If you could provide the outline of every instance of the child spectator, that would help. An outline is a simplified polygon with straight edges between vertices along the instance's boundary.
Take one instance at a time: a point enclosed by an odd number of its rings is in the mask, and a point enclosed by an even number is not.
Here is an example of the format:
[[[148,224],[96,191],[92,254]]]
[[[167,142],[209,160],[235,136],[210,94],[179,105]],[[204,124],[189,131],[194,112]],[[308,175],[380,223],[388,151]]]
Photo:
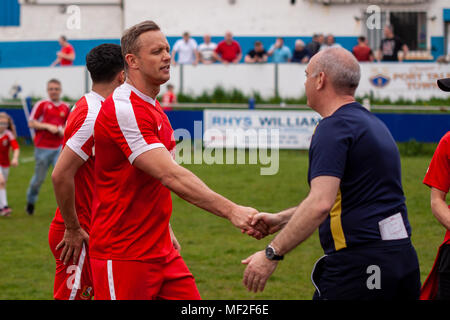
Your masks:
[[[162,105],[161,105],[164,111],[168,111],[172,110],[172,105],[177,103],[177,98],[175,93],[174,92],[174,87],[172,84],[168,84],[167,87],[167,91],[163,94],[162,99]]]
[[[8,216],[11,214],[12,210],[8,205],[6,190],[6,183],[8,179],[10,165],[15,167],[18,165],[19,151],[19,146],[16,140],[16,131],[14,123],[12,119],[8,114],[4,112],[0,112],[0,184],[0,216]],[[10,149],[14,150],[13,151],[13,157],[10,161]]]

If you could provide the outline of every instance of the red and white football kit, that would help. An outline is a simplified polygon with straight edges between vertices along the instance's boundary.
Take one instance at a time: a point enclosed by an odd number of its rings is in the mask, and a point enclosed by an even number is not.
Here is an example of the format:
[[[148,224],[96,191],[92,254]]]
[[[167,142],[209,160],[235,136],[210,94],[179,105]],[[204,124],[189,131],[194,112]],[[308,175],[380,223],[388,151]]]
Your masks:
[[[94,191],[94,142],[93,133],[95,121],[104,98],[95,92],[91,91],[80,99],[76,104],[69,116],[64,136],[64,147],[68,147],[86,162],[78,169],[75,178],[75,206],[77,215],[82,229],[89,234],[90,230],[90,226],[92,202]],[[56,270],[54,286],[54,299],[71,300],[90,299],[94,295],[88,248],[84,246],[80,255],[77,265],[64,265],[59,258],[63,249],[55,250],[57,244],[63,239],[65,228],[64,221],[58,207],[54,218],[50,226],[49,237],[49,243],[56,260]]]
[[[133,299],[200,299],[194,279],[178,252],[174,249],[169,232],[169,222],[172,210],[171,192],[156,179],[136,168],[132,165],[135,159],[144,152],[157,148],[166,148],[173,155],[176,144],[173,135],[173,130],[167,117],[157,101],[139,91],[130,84],[126,83],[119,87],[104,102],[97,118],[94,130],[96,154],[95,167],[95,191],[90,238],[89,243],[96,299]]]
[[[13,133],[9,130],[5,130],[4,132],[0,134],[0,166],[4,168],[9,168],[10,166],[10,149],[15,150],[19,149],[19,146]]]
[[[433,187],[445,193],[448,193],[450,188],[450,131],[443,136],[436,149],[423,182],[430,187]],[[423,285],[421,291],[420,300],[431,300],[435,298],[438,290],[438,263],[441,250],[444,245],[450,245],[450,231],[447,229],[444,240],[438,250],[437,256],[431,271]]]
[[[41,100],[35,104],[30,115],[30,120],[34,120],[45,123],[49,123],[56,126],[60,127],[64,127],[70,112],[70,110],[67,104],[63,102],[56,104],[51,101],[47,100]],[[61,145],[64,139],[57,133],[53,134],[47,130],[35,130],[35,134],[34,143],[37,148],[58,149]]]

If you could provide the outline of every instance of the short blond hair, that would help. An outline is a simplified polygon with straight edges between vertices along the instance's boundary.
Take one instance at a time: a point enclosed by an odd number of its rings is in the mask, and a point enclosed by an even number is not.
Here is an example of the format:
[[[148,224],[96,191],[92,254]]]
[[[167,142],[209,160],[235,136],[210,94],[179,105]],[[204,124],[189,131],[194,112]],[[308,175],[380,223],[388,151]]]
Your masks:
[[[127,54],[137,54],[140,48],[139,36],[144,33],[150,31],[160,31],[160,28],[154,21],[148,20],[142,22],[131,27],[124,32],[122,36],[121,41],[122,54],[124,59]],[[125,63],[125,68],[127,68],[127,63]]]

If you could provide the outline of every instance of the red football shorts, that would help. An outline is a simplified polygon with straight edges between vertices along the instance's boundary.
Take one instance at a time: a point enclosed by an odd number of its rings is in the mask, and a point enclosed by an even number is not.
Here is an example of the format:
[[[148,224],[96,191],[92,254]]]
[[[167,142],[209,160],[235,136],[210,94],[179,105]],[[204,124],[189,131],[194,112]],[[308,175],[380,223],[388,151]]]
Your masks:
[[[92,269],[95,289],[95,300],[153,300],[157,299],[172,300],[199,300],[201,299],[192,274],[191,274],[179,253],[174,249],[173,251],[165,261],[151,262],[130,261],[116,260],[103,260],[91,258]]]
[[[59,300],[91,300],[94,294],[92,277],[88,251],[87,246],[83,245],[83,249],[80,253],[77,264],[72,264],[64,265],[62,261],[59,258],[63,249],[56,250],[55,248],[63,238],[64,234],[64,230],[50,227],[49,236],[49,245],[56,261],[56,268],[54,284],[54,299]]]

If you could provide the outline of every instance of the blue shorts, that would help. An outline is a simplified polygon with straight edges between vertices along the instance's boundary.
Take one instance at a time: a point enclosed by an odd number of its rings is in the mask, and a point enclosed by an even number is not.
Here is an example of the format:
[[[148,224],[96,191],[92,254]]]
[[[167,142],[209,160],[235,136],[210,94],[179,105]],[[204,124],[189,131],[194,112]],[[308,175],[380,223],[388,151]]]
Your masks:
[[[315,300],[371,300],[375,299],[384,300],[415,300],[419,298],[421,285],[419,264],[416,252],[409,239],[382,241],[353,248],[346,248],[325,256],[318,260],[313,270],[311,278],[316,288],[313,298]]]

